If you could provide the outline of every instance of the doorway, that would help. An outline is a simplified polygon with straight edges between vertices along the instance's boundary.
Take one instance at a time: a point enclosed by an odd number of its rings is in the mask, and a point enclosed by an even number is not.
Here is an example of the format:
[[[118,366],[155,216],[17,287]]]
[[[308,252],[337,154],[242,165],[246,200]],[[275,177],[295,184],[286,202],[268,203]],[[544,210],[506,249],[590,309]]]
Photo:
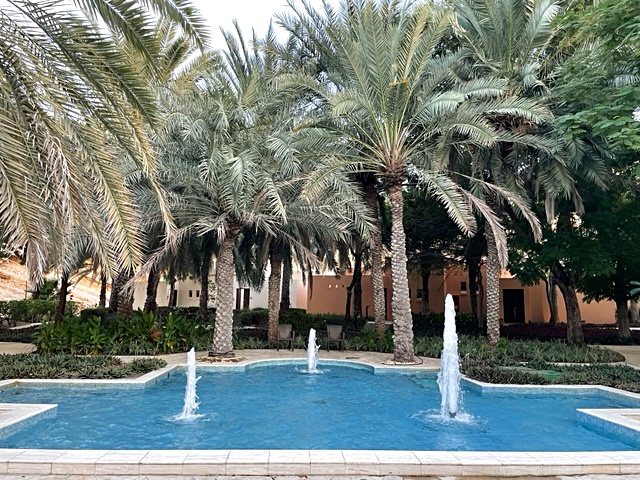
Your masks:
[[[504,323],[525,323],[525,314],[524,289],[503,289],[503,305]]]

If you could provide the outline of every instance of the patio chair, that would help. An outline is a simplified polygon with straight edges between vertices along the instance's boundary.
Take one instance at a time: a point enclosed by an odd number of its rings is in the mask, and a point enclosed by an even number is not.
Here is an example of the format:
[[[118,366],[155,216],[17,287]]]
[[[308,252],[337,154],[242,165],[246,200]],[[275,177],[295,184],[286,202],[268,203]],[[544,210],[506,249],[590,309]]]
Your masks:
[[[344,351],[345,333],[342,331],[344,326],[340,325],[333,325],[327,324],[327,338],[326,342],[327,350],[329,352],[331,343],[337,343],[340,351]]]
[[[289,350],[294,351],[295,333],[292,328],[292,324],[278,324],[278,337],[276,343],[276,349],[279,350],[280,343],[283,342],[287,345]]]

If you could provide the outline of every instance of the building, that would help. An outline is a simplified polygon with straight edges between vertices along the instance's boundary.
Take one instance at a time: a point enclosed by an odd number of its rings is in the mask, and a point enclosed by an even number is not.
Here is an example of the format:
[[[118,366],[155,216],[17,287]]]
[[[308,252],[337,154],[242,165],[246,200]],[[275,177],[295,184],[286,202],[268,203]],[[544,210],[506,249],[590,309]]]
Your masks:
[[[294,272],[290,285],[291,307],[304,309],[311,313],[322,313],[343,314],[346,308],[347,288],[353,279],[351,273],[339,276],[329,273],[314,276],[312,289],[302,281],[300,272]],[[544,285],[524,286],[513,276],[503,270],[500,280],[500,318],[506,323],[542,323],[550,321],[550,312]],[[449,268],[432,272],[429,281],[429,303],[431,311],[443,312],[445,295],[451,293],[459,313],[471,313],[468,276],[462,268]],[[615,323],[615,302],[609,301],[586,303],[578,293],[582,318],[586,323],[603,324]],[[267,308],[268,293],[267,284],[260,290],[240,285],[236,279],[235,286],[235,309]],[[200,282],[190,279],[176,283],[178,306],[198,306],[200,298]],[[373,290],[370,275],[364,273],[362,277],[363,301],[363,315],[370,318],[374,316]],[[412,312],[421,313],[423,299],[420,275],[412,275],[409,279]],[[391,317],[391,296],[392,288],[390,274],[386,273],[384,278],[387,318]],[[169,298],[168,282],[161,282],[158,290],[157,301],[159,306],[167,306]],[[142,282],[136,285],[134,308],[142,308],[144,304],[146,284]],[[562,295],[558,294],[559,321],[566,322],[566,315]],[[213,306],[214,273],[210,277],[210,306]],[[487,312],[484,300],[482,311]]]

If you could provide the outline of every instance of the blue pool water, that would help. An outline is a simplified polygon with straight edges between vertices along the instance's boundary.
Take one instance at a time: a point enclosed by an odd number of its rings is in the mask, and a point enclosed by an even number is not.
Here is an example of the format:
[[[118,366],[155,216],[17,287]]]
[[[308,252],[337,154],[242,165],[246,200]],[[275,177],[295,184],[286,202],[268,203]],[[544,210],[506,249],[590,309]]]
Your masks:
[[[185,374],[181,370],[153,386],[139,390],[20,387],[0,392],[0,403],[58,403],[56,418],[45,419],[0,441],[0,448],[124,449],[360,449],[515,451],[581,451],[638,449],[639,445],[591,430],[577,421],[576,408],[639,407],[633,400],[598,394],[496,394],[463,389],[463,421],[443,422],[438,416],[440,399],[434,373],[397,374],[375,374],[367,370],[320,364],[321,374],[306,374],[301,366],[263,366],[236,373],[199,372],[202,376],[197,385],[202,417],[192,423],[177,422],[171,418],[181,412],[185,385]]]

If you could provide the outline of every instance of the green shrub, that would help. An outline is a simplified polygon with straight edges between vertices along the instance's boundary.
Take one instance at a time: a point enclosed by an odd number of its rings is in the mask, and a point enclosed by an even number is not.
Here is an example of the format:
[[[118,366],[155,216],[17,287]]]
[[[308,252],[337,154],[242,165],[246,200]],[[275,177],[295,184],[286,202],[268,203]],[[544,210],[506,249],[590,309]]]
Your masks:
[[[24,322],[31,323],[44,321],[52,317],[55,313],[57,306],[57,300],[49,299],[26,299],[22,300],[12,300],[4,302],[0,302],[0,317],[9,323],[14,325],[18,322]],[[73,309],[73,304],[68,308]]]
[[[442,336],[444,328],[444,313],[431,312],[425,316],[421,314],[413,314],[413,330],[415,336],[422,336],[426,335],[437,336]],[[467,314],[462,314],[458,313],[456,316],[456,328],[458,333],[473,334],[477,334],[478,331],[477,320]]]
[[[510,340],[502,337],[495,348],[490,348],[485,338],[481,337],[465,335],[459,335],[458,348],[460,356],[466,359],[491,361],[504,365],[511,365],[526,362],[571,363],[610,363],[625,360],[621,354],[599,346],[571,346],[560,340],[545,341],[533,340]],[[415,349],[417,354],[439,359],[442,348],[442,337],[418,337],[415,342]]]
[[[109,313],[107,307],[95,307],[93,308],[87,308],[80,311],[79,315],[82,320],[86,321],[94,317],[99,317],[103,322],[107,321],[108,313]]]
[[[529,384],[542,385],[551,384],[550,380],[536,373],[525,372],[520,370],[499,368],[499,366],[495,364],[482,361],[475,361],[465,360],[461,366],[461,370],[467,376],[476,380],[488,383],[505,384]]]
[[[393,352],[394,347],[393,346],[392,330],[388,329],[385,333],[385,335],[381,342],[377,342],[376,334],[374,329],[367,328],[355,336],[350,338],[347,338],[345,342],[345,348],[350,350],[361,351]]]
[[[243,326],[250,326],[267,329],[268,319],[268,310],[264,308],[256,308],[250,309],[234,310],[233,315],[235,325]]]
[[[39,353],[51,354],[58,353],[66,353],[88,355],[107,353],[114,355],[152,355],[158,353],[170,353],[186,351],[192,347],[201,348],[209,343],[209,333],[206,327],[193,320],[171,313],[165,319],[160,319],[153,314],[137,311],[131,319],[114,318],[106,322],[98,316],[83,321],[80,317],[65,317],[61,323],[57,325],[50,321],[44,322],[34,337],[34,341]]]
[[[0,380],[26,378],[89,378],[93,379],[106,378],[122,378],[140,375],[166,366],[166,361],[155,358],[149,359],[137,359],[130,363],[124,363],[115,357],[105,356],[94,356],[80,357],[72,355],[53,355],[21,354],[19,355],[0,355]]]

